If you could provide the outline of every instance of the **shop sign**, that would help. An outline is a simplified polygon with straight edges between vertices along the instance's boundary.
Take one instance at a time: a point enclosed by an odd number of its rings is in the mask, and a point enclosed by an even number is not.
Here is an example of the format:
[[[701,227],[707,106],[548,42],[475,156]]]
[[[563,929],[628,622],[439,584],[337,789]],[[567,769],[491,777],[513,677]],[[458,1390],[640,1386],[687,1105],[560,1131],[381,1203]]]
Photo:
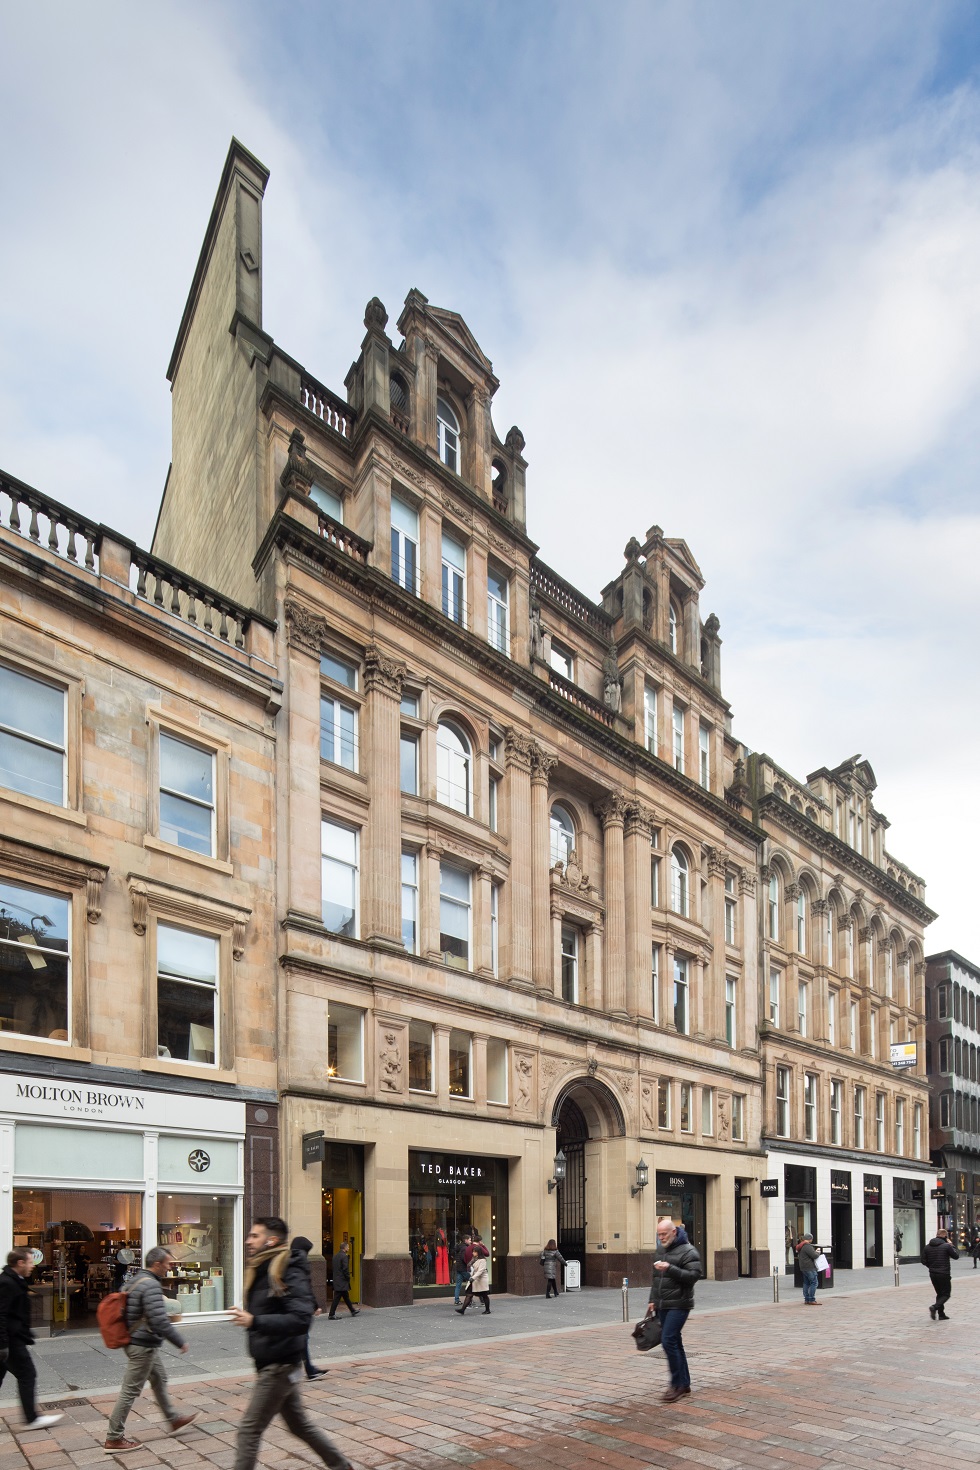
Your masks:
[[[881,1205],[881,1189],[882,1179],[880,1175],[866,1175],[864,1177],[864,1202],[866,1207],[877,1207]]]
[[[658,1195],[662,1194],[685,1193],[706,1194],[706,1181],[705,1176],[689,1175],[662,1171],[658,1171],[656,1175],[656,1187]]]
[[[896,1069],[914,1067],[917,1062],[917,1042],[907,1042],[903,1043],[891,1043],[890,1048],[891,1065]]]
[[[851,1197],[851,1176],[848,1171],[831,1171],[830,1185],[831,1201],[841,1203],[850,1203]]]
[[[945,1203],[947,1197],[944,1189],[932,1189],[930,1192],[930,1199],[934,1201],[940,1201]]]
[[[0,1113],[22,1117],[83,1121],[87,1119],[124,1124],[137,1128],[160,1127],[184,1131],[226,1134],[245,1137],[245,1104],[224,1099],[202,1098],[191,1093],[163,1092],[105,1085],[72,1079],[56,1079],[28,1074],[0,1073]]]
[[[492,1161],[472,1156],[415,1152],[411,1151],[409,1157],[410,1188],[428,1191],[447,1188],[467,1190],[472,1187],[477,1194],[492,1190],[494,1181]]]
[[[760,1197],[764,1199],[769,1198],[779,1198],[779,1180],[778,1179],[766,1179],[760,1181]]]
[[[321,1130],[302,1134],[301,1157],[303,1170],[310,1166],[314,1166],[323,1162],[325,1155],[324,1132]]]
[[[958,1172],[956,1176],[956,1189],[957,1193],[965,1194],[967,1191],[967,1177],[966,1173]]]

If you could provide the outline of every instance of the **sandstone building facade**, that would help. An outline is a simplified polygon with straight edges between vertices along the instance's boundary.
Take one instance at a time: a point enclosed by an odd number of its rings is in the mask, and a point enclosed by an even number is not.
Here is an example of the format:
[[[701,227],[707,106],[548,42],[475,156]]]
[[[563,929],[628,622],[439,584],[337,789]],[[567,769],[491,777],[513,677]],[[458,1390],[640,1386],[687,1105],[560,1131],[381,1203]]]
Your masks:
[[[926,1060],[932,1088],[929,1134],[930,1153],[943,1193],[938,1205],[942,1223],[964,1239],[966,1230],[980,1225],[980,1082],[978,1066],[980,1019],[980,968],[951,949],[926,958]]]
[[[0,478],[0,1253],[22,1243],[38,1250],[45,1324],[84,1323],[115,1277],[119,1253],[168,1242],[181,1262],[175,1282],[187,1311],[219,1311],[240,1293],[244,1217],[278,1199],[278,1107],[275,1038],[275,716],[279,701],[272,624],[10,477]]]

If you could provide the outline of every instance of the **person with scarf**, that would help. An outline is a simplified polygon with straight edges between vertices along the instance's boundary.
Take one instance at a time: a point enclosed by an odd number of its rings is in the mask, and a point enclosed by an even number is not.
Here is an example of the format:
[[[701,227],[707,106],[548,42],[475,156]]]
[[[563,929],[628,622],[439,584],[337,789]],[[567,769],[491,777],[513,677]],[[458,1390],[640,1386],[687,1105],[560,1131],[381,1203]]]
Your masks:
[[[256,1383],[238,1432],[234,1470],[254,1470],[262,1435],[276,1414],[280,1414],[291,1433],[310,1447],[330,1470],[354,1470],[350,1462],[306,1415],[299,1392],[308,1335],[315,1308],[306,1254],[287,1247],[288,1227],[282,1219],[269,1216],[254,1220],[246,1241],[247,1264],[243,1294],[244,1306],[231,1309],[231,1319],[247,1331],[248,1349],[256,1368]]]

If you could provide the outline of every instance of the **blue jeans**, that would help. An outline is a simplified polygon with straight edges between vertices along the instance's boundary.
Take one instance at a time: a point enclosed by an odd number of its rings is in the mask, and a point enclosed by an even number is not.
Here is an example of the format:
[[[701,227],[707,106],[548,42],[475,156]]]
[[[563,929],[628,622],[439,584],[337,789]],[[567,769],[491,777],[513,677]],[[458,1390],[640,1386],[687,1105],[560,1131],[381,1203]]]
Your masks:
[[[804,1304],[812,1303],[815,1301],[819,1274],[815,1271],[802,1271],[803,1287],[803,1296]]]
[[[669,1365],[671,1377],[671,1385],[675,1388],[690,1388],[690,1377],[687,1360],[683,1345],[681,1333],[689,1314],[688,1310],[672,1309],[660,1315],[662,1335],[661,1343]]]
[[[469,1279],[468,1271],[461,1272],[456,1270],[455,1293],[455,1305],[459,1304],[461,1294],[463,1287],[468,1285]]]

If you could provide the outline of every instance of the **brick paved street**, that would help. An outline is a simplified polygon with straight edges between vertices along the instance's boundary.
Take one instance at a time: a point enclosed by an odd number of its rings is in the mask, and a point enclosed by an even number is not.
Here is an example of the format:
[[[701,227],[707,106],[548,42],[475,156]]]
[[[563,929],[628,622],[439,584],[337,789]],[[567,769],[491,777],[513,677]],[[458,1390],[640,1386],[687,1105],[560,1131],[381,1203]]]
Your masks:
[[[667,1378],[662,1354],[637,1355],[621,1325],[479,1342],[479,1319],[473,1322],[472,1344],[335,1362],[328,1377],[305,1391],[307,1406],[359,1467],[393,1470],[460,1464],[499,1470],[539,1467],[635,1466],[786,1467],[975,1464],[980,1450],[980,1401],[976,1392],[980,1326],[980,1279],[958,1276],[948,1324],[929,1321],[926,1288],[824,1297],[821,1310],[803,1309],[797,1297],[781,1304],[694,1313],[685,1332],[695,1392],[674,1406],[658,1403]],[[130,1417],[128,1429],[145,1447],[123,1459],[134,1470],[232,1465],[235,1428],[248,1390],[248,1379],[229,1378],[181,1385],[174,1394],[182,1409],[198,1408],[202,1419],[176,1439],[164,1435],[151,1397],[144,1395]],[[50,1470],[107,1462],[101,1449],[110,1396],[65,1401],[65,1420],[53,1431],[24,1434],[16,1410],[5,1408],[0,1443],[0,1470]],[[312,1458],[279,1426],[264,1441],[262,1464],[293,1470]]]

